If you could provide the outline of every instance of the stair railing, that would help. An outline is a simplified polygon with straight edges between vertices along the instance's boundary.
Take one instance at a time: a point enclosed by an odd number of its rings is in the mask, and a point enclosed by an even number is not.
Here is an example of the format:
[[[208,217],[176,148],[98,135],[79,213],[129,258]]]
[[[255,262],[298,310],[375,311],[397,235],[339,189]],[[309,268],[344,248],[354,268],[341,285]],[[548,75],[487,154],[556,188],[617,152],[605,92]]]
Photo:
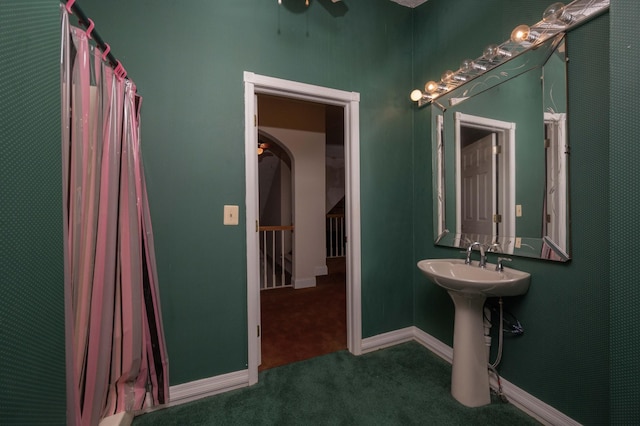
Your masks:
[[[291,247],[292,233],[294,229],[293,225],[286,226],[259,226],[260,250],[260,286],[261,290],[288,287],[292,287],[291,272],[291,267],[293,263],[293,253],[286,249]]]

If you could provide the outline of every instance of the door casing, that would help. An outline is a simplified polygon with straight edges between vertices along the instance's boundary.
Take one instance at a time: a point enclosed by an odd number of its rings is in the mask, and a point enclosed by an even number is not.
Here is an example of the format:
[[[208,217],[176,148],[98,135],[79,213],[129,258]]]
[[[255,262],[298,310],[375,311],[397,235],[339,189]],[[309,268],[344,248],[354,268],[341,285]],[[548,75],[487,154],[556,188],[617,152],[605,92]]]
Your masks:
[[[459,174],[461,158],[460,139],[461,127],[465,126],[495,132],[500,146],[502,159],[498,167],[502,182],[497,184],[499,193],[500,205],[499,209],[502,216],[502,221],[499,225],[501,240],[501,250],[505,253],[513,253],[514,245],[513,237],[516,237],[515,220],[515,179],[516,123],[503,121],[456,112],[454,116],[456,180],[456,235],[461,235],[462,212],[461,207],[461,174]]]
[[[258,200],[258,161],[256,153],[257,141],[257,94],[265,94],[344,107],[345,186],[346,234],[347,241],[346,245],[347,347],[352,354],[360,355],[362,351],[361,278],[360,187],[359,120],[359,93],[345,91],[260,75],[245,70],[244,75],[245,101],[245,161],[246,197],[247,272],[248,368],[249,386],[258,382],[258,367],[260,360],[260,296],[259,279]]]

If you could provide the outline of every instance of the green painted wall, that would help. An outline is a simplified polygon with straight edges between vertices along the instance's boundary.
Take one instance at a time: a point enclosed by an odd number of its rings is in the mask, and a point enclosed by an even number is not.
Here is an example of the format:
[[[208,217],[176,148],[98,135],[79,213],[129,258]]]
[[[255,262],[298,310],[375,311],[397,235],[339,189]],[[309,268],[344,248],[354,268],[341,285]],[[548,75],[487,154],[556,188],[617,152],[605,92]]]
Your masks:
[[[0,0],[0,263],[0,421],[3,425],[18,424],[65,424],[66,411],[63,270],[62,208],[59,58],[60,44],[59,8],[57,2],[46,0],[23,2]]]
[[[640,365],[638,353],[640,349],[640,288],[638,281],[640,262],[631,245],[640,238],[640,229],[636,213],[640,207],[640,182],[638,173],[640,161],[640,145],[638,141],[640,133],[640,106],[638,102],[640,95],[640,82],[637,77],[640,60],[640,46],[637,42],[637,27],[640,20],[640,2],[628,0],[612,0],[611,11],[611,72],[610,113],[611,127],[610,164],[611,175],[610,186],[610,200],[611,222],[610,226],[611,242],[608,258],[610,262],[611,320],[611,424],[622,425],[640,422]]]
[[[363,281],[364,336],[369,336],[414,324],[451,345],[453,306],[446,293],[425,281],[414,266],[420,258],[459,256],[456,250],[433,247],[429,109],[413,110],[406,94],[467,57],[475,57],[487,44],[505,39],[515,23],[537,21],[549,1],[533,0],[511,8],[506,0],[444,2],[432,0],[412,12],[385,0],[350,0],[347,16],[332,18],[317,1],[306,13],[296,14],[266,2],[139,2],[83,0],[82,5],[138,84],[143,95],[143,147],[155,227],[163,308],[173,384],[242,369],[246,363],[245,240],[244,229],[221,226],[222,204],[244,204],[242,72],[246,71],[361,92]],[[639,420],[640,376],[636,353],[640,346],[638,264],[634,252],[624,247],[639,234],[633,213],[638,207],[638,81],[632,79],[640,57],[636,39],[639,5],[628,0],[612,0],[612,12],[569,34],[569,57],[573,260],[566,265],[516,258],[512,266],[531,272],[534,277],[530,294],[507,302],[507,308],[525,324],[525,337],[507,341],[501,371],[507,379],[584,424],[630,424]],[[58,3],[51,0],[22,2],[0,1],[0,44],[0,107],[3,118],[0,128],[0,189],[0,270],[2,298],[0,304],[0,410],[4,423],[65,423],[63,283],[58,64]],[[589,73],[578,71],[588,63]]]
[[[520,320],[525,328],[524,336],[506,341],[500,371],[506,379],[580,422],[587,424],[607,424],[610,416],[609,337],[609,218],[608,184],[609,175],[608,92],[609,87],[608,46],[609,18],[608,13],[568,34],[567,47],[570,60],[568,72],[569,134],[572,147],[570,160],[573,260],[566,264],[514,257],[512,266],[532,273],[532,284],[527,296],[505,300],[505,307]],[[429,2],[416,11],[415,26],[424,30],[415,36],[415,86],[440,75],[443,69],[456,68],[462,58],[479,56],[486,45],[507,39],[512,28],[519,24],[537,22],[549,1],[532,1],[520,4],[515,8],[507,1],[477,2],[470,0],[455,3]],[[431,220],[430,108],[416,109],[414,162],[425,167],[415,167],[415,260],[432,257],[461,257],[457,250],[434,247]],[[453,309],[446,293],[428,281],[415,269],[415,324],[448,344],[452,345]],[[448,34],[453,15],[460,31]]]
[[[162,307],[170,364],[171,384],[178,384],[247,368],[246,239],[244,226],[222,226],[223,204],[240,204],[243,224],[245,199],[243,71],[360,93],[363,327],[365,337],[412,325],[412,148],[411,105],[406,98],[411,86],[412,32],[412,10],[386,0],[349,0],[347,14],[335,18],[322,6],[332,2],[315,1],[298,13],[285,7],[289,2],[243,0],[223,1],[192,0],[180,2],[83,0],[82,6],[127,69],[144,98],[142,120],[143,151],[155,237]]]

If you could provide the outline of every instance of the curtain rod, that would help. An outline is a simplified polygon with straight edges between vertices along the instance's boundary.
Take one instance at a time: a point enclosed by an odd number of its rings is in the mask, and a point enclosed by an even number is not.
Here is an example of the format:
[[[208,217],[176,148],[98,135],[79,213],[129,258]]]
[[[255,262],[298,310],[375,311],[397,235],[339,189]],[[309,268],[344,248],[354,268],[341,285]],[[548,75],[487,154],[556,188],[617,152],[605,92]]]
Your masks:
[[[127,72],[121,64],[110,51],[110,46],[106,43],[95,29],[93,22],[75,2],[77,0],[65,0],[66,6],[66,10],[70,13],[76,15],[79,23],[87,29],[87,34],[96,42],[97,46],[102,52],[107,54],[105,58],[103,53],[103,60],[107,59],[118,75],[122,78],[126,78]]]

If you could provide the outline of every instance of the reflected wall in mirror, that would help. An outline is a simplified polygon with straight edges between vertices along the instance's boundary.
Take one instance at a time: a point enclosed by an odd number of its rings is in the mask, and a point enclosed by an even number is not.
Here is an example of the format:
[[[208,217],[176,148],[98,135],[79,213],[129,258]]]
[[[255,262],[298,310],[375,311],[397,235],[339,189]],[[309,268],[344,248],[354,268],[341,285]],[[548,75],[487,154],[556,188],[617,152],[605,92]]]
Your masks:
[[[432,105],[434,192],[434,228],[437,245],[466,248],[471,242],[479,241],[492,251],[515,255],[561,261],[569,261],[568,196],[568,144],[566,136],[566,61],[564,35],[560,34],[445,95],[440,96]]]

